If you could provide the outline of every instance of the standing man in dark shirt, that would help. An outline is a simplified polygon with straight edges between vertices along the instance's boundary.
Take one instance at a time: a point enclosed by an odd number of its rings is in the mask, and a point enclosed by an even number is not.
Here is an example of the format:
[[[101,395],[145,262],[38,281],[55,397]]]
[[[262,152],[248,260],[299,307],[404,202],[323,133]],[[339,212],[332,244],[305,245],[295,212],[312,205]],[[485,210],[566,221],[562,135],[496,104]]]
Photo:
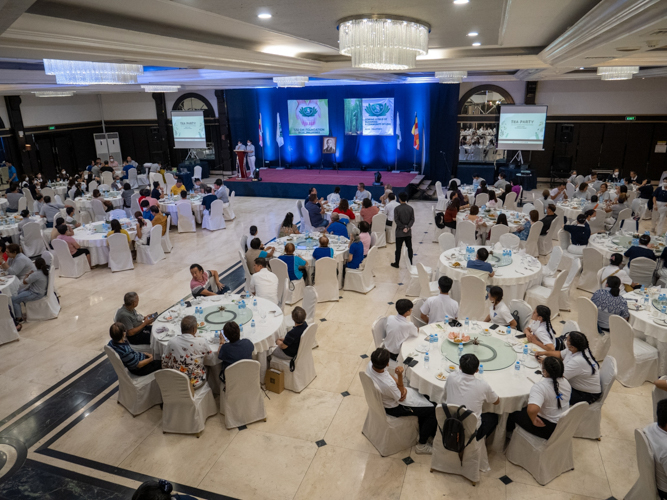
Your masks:
[[[407,194],[403,192],[399,194],[399,200],[400,204],[394,209],[394,221],[396,225],[396,231],[395,235],[396,239],[395,262],[390,265],[398,269],[403,243],[407,247],[410,264],[412,263],[413,251],[412,246],[411,229],[415,221],[413,208],[407,204]]]
[[[287,333],[285,337],[276,341],[277,346],[272,353],[271,356],[281,359],[290,360],[297,355],[302,335],[308,326],[306,322],[306,313],[304,309],[297,306],[292,312],[292,316],[295,326]]]
[[[231,321],[225,324],[223,328],[223,335],[220,336],[220,345],[218,353],[218,357],[222,362],[220,378],[224,383],[224,373],[227,367],[241,360],[251,360],[254,349],[253,343],[248,339],[240,339],[240,329],[238,323]]]

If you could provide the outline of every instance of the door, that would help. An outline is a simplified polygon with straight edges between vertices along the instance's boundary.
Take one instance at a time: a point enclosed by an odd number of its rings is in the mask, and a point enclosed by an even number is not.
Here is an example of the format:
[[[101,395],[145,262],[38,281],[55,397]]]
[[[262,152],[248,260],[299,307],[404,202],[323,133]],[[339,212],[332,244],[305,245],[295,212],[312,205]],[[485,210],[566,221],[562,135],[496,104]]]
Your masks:
[[[52,137],[48,136],[43,136],[41,137],[35,137],[35,143],[37,148],[40,171],[42,174],[43,178],[50,179],[55,179],[57,171],[56,159]]]
[[[57,163],[59,172],[64,168],[68,174],[74,174],[77,170],[75,161],[74,152],[72,145],[71,138],[69,135],[59,135],[54,137],[54,145],[57,157]]]

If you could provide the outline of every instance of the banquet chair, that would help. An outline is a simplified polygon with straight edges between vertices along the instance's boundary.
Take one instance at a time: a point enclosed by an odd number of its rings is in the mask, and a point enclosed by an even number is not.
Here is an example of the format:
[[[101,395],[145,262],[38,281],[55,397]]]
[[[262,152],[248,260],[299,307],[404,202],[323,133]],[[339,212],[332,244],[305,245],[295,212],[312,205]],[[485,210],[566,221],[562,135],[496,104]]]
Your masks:
[[[637,467],[639,471],[639,477],[624,498],[626,500],[658,500],[659,496],[656,482],[655,467],[655,458],[649,442],[643,430],[644,429],[635,429]]]
[[[385,226],[385,235],[386,243],[391,244],[395,244],[395,225],[393,222],[391,226]],[[438,229],[436,225],[436,230]]]
[[[576,299],[575,304],[577,312],[577,322],[580,327],[580,331],[587,337],[590,348],[593,354],[598,361],[605,359],[610,348],[611,342],[611,337],[608,333],[603,335],[598,332],[598,308],[588,297],[580,297]]]
[[[210,212],[205,209],[202,222],[202,228],[212,231],[218,230],[227,228],[224,217],[224,203],[220,200],[216,200],[211,203],[211,208]]]
[[[455,248],[456,244],[455,236],[450,233],[442,233],[438,238],[440,252],[444,252]]]
[[[476,195],[474,204],[478,206],[478,207],[482,207],[488,203],[489,197],[488,193],[481,193],[477,195]]]
[[[164,251],[162,247],[162,225],[157,225],[152,227],[150,234],[150,243],[147,245],[136,244],[135,247],[137,251],[137,263],[152,265],[154,265],[165,258]]]
[[[454,181],[455,181],[460,188],[461,183],[460,179],[456,178],[453,178],[449,180],[451,181],[449,182]]]
[[[92,223],[91,214],[87,211],[81,211],[80,214],[80,221],[82,225],[84,225]]]
[[[591,234],[595,234],[604,231],[605,227],[605,221],[606,215],[603,209],[597,209],[595,217],[589,222],[589,226],[591,231]]]
[[[120,233],[110,235],[107,239],[109,247],[109,256],[108,265],[112,272],[128,270],[134,269],[134,266],[129,244],[126,235]]]
[[[0,294],[0,345],[18,340],[19,340],[19,334],[10,313],[10,297],[6,294]]]
[[[631,205],[631,209],[633,213],[633,217],[636,224],[635,231],[639,232],[639,222],[643,219],[645,212],[647,208],[647,203],[645,199],[637,198],[632,201]]]
[[[368,407],[367,413],[362,432],[371,443],[384,458],[416,445],[418,441],[418,417],[394,417],[386,414],[379,391],[370,377],[363,370],[359,375]]]
[[[439,294],[439,289],[437,281],[430,281],[429,275],[422,263],[417,263],[416,265],[420,287],[420,298],[427,299],[432,296],[435,296]]]
[[[535,205],[534,205],[531,203],[527,203],[526,205],[525,203],[521,210],[523,214],[528,215],[529,215],[531,211],[536,209]]]
[[[636,191],[629,190],[627,193],[627,197],[626,202],[627,203],[632,206],[632,204],[637,197],[639,193]]]
[[[243,234],[240,239],[240,248],[243,253],[247,252],[248,248],[248,236],[247,234]]]
[[[370,249],[366,258],[365,259],[365,265],[363,269],[346,269],[346,273],[344,283],[344,290],[349,291],[353,291],[365,294],[372,290],[375,286],[373,275],[373,271],[377,256],[378,249],[375,247]]]
[[[127,218],[127,214],[125,210],[119,209],[115,209],[108,212],[108,219],[109,221],[114,220],[120,220],[126,218]]]
[[[141,196],[141,194],[137,192],[137,193],[132,194],[131,198],[131,202],[130,213],[128,213],[128,216],[131,217],[133,216],[135,212],[139,211],[140,212],[142,211],[140,206],[138,202],[138,200]]]
[[[176,180],[172,174],[168,172],[167,171],[164,175],[165,182],[166,184],[166,188],[165,193],[171,193],[171,191],[172,187],[176,185]]]
[[[465,220],[457,223],[456,240],[457,246],[461,243],[468,245],[476,245],[477,243],[475,232],[475,224],[471,221]]]
[[[440,211],[444,211],[448,200],[447,194],[443,192],[442,185],[440,181],[436,181],[435,185],[437,196],[437,203],[434,210]]]
[[[193,170],[194,175],[192,176],[195,178],[202,180],[202,168],[200,165],[196,165]]]
[[[178,233],[187,232],[196,232],[196,227],[195,220],[194,216],[192,212],[192,206],[186,203],[182,203],[177,205],[178,222]]]
[[[223,210],[224,216],[226,221],[234,220],[236,218],[234,210],[235,198],[235,192],[231,192],[228,197],[229,203],[225,206]]]
[[[43,196],[48,196],[52,199],[50,200],[55,200],[55,191],[51,188],[47,187],[41,189],[40,192]]]
[[[506,197],[504,203],[504,208],[507,210],[516,211],[517,207],[516,203],[517,197],[516,193],[514,192],[510,192]]]
[[[218,409],[210,386],[207,381],[192,394],[189,376],[174,369],[163,369],[153,373],[162,395],[163,404],[162,415],[162,433],[195,434],[198,438],[204,430],[207,418],[218,413]]]
[[[585,181],[585,177],[583,175],[579,175],[575,177],[574,183],[577,188],[581,183]]]
[[[574,437],[579,438],[601,440],[602,435],[601,430],[601,414],[602,408],[617,376],[617,364],[615,359],[611,356],[607,356],[603,362],[597,361],[600,366],[599,371],[602,394],[598,400],[588,406],[586,413],[575,433]]]
[[[284,304],[292,305],[303,299],[304,293],[305,283],[303,279],[290,281],[286,263],[279,259],[271,259],[270,264],[272,272],[278,276],[279,282],[283,281],[286,285],[284,300]],[[246,274],[246,290],[249,290],[250,275],[247,271],[247,266],[245,256],[241,253],[242,260]]]
[[[383,347],[386,334],[386,329],[387,317],[380,316],[373,322],[372,327],[372,334],[375,346],[377,348]]]
[[[301,204],[301,199],[297,203],[297,207],[301,220],[301,229],[300,227],[302,233],[307,233],[314,232],[315,230],[311,223],[310,219],[310,215],[308,211]]]
[[[543,225],[542,221],[538,221],[531,224],[528,237],[525,242],[524,246],[525,252],[533,257],[538,258],[539,256],[539,251],[538,244]],[[519,236],[513,235],[517,238]]]
[[[592,293],[598,290],[600,285],[598,277],[598,273],[604,266],[604,257],[597,249],[588,247],[583,250],[582,263],[582,271],[578,286],[579,289]]]
[[[653,416],[653,421],[657,423],[657,406],[660,400],[667,399],[667,391],[660,389],[656,386],[654,386],[652,392]],[[667,380],[667,376],[662,376],[658,379],[663,380]]]
[[[161,239],[163,251],[166,253],[170,253],[173,248],[170,238],[171,219],[171,215],[167,215],[167,229]]]
[[[568,249],[571,244],[571,236],[569,232],[562,229],[558,231],[559,242],[559,246],[562,250],[564,255],[570,257],[574,257],[574,255],[569,253]],[[577,256],[578,259],[581,256]]]
[[[128,369],[124,366],[118,354],[109,346],[105,345],[104,350],[117,376],[119,383],[118,395],[117,402],[130,412],[134,417],[163,402],[162,394],[154,376],[160,371],[143,376],[137,376],[130,373]]]
[[[88,193],[92,193],[95,189],[97,189],[99,185],[97,181],[92,181],[88,184],[87,191]],[[82,188],[84,183],[83,184],[82,182]]]
[[[631,208],[627,208],[622,210],[621,211],[617,219],[609,231],[610,234],[615,234],[623,225],[624,221],[631,218],[632,212]]]
[[[517,299],[512,299],[509,304],[510,310],[513,316],[517,322],[517,331],[523,331],[530,324],[533,312],[533,309],[526,301]]]
[[[544,278],[549,277],[553,277],[559,269],[560,262],[563,256],[563,251],[561,247],[555,247],[551,254],[548,263],[542,267],[543,285],[544,283]]]
[[[380,248],[387,247],[386,234],[386,225],[387,215],[379,213],[372,217],[371,234],[375,236],[376,240],[373,246]]]
[[[224,373],[225,379],[225,390],[220,392],[220,413],[225,416],[225,425],[227,429],[237,428],[261,420],[266,421],[267,414],[264,405],[264,394],[260,385],[260,362],[255,360],[244,359],[236,362],[226,368]]]
[[[413,324],[419,329],[427,325],[420,317],[421,308],[425,301],[424,299],[418,297],[413,303],[413,311],[416,311],[416,313],[410,315],[410,319]]]
[[[110,184],[104,183],[100,185],[99,184],[98,189],[102,192],[107,192],[111,190],[110,188]]]
[[[572,198],[574,195],[576,191],[576,189],[575,185],[569,182],[567,182],[565,191],[568,197],[568,198]]]
[[[545,256],[551,253],[553,246],[553,241],[557,236],[558,231],[561,229],[562,224],[562,220],[563,220],[561,216],[557,216],[552,222],[546,235],[541,235],[538,239],[538,248],[540,256]]]
[[[154,181],[159,183],[161,188],[165,191],[165,195],[167,195],[168,194],[166,190],[166,184],[162,175],[162,174],[153,171],[153,167],[151,167],[151,172],[149,177],[151,185],[152,186]]]
[[[23,253],[29,257],[37,256],[46,250],[46,247],[42,233],[41,225],[35,222],[28,222],[23,226],[21,235],[20,236],[20,241]]]
[[[104,206],[102,202],[98,199],[90,199],[90,204],[92,212],[92,217],[93,215],[95,221],[106,221],[106,214]]]
[[[547,484],[560,475],[575,468],[574,464],[572,443],[574,434],[586,413],[588,404],[584,402],[580,402],[566,410],[561,416],[551,437],[547,440],[529,433],[519,426],[515,426],[506,454],[507,459],[512,463],[521,467],[530,473],[537,482],[543,486]]]
[[[528,304],[530,304],[533,309],[539,305],[545,305],[549,307],[551,311],[551,321],[560,314],[560,294],[567,278],[568,272],[564,270],[557,273],[554,280],[554,284],[552,288],[548,288],[540,285],[529,288],[526,292],[525,299]]]
[[[128,178],[124,181],[129,183],[132,189],[136,189],[139,187],[138,182],[137,176],[137,172],[136,168],[132,168],[127,171]]]
[[[136,182],[138,188],[148,187],[152,185],[149,182],[147,174],[138,174],[138,170],[135,168],[128,171],[128,180],[132,187],[132,181]]]
[[[307,286],[309,287],[304,287],[302,307],[306,312],[306,321],[309,325],[314,324],[316,311],[318,300],[318,294],[316,288],[312,286]],[[316,338],[314,343],[317,343]]]
[[[27,209],[27,199],[24,195],[23,197],[19,198],[18,205],[18,213],[20,214],[22,211]],[[31,213],[35,212],[34,207]]]
[[[611,344],[608,355],[614,357],[618,364],[618,381],[626,387],[637,387],[642,385],[644,381],[652,382],[658,378],[658,352],[656,348],[635,337],[633,329],[627,321],[619,316],[613,314],[609,320],[611,339]]]
[[[56,239],[51,242],[54,251],[58,259],[59,267],[59,273],[60,277],[77,278],[90,271],[90,267],[86,255],[81,255],[75,258],[71,255],[68,245],[65,241]]]
[[[465,447],[461,461],[458,453],[444,449],[442,431],[446,416],[442,405],[438,405],[435,410],[436,417],[438,424],[433,443],[430,471],[438,471],[450,474],[460,475],[472,482],[474,487],[481,478],[480,471],[490,471],[485,439],[479,440],[475,438]],[[462,421],[466,441],[476,434],[478,420],[476,414],[472,413]],[[446,406],[451,415],[455,415],[461,406],[451,404]]]
[[[452,229],[447,227],[439,228],[435,223],[436,212],[437,212],[435,205],[432,205],[432,219],[434,228],[434,232],[433,243],[438,242],[440,235],[447,233],[453,234]],[[393,223],[390,228],[394,235],[393,241],[390,241],[395,243],[395,226]]]
[[[110,185],[113,183],[113,174],[110,172],[101,172],[101,176],[103,184]]]
[[[590,186],[589,186],[587,190],[587,194],[589,195],[588,199],[590,200],[590,197],[593,197],[591,196],[596,195],[597,191],[594,187]]]
[[[505,225],[496,224],[491,228],[490,233],[490,237],[487,241],[487,245],[494,245],[499,242],[501,236],[510,232],[509,227]]]
[[[337,273],[338,264],[335,259],[328,257],[319,258],[315,263],[315,289],[317,292],[318,302],[339,301],[339,285]]]
[[[404,245],[401,249],[401,256],[399,264],[400,268],[408,275],[401,278],[401,280],[409,282],[405,293],[406,296],[419,296],[421,287],[417,267],[410,262],[408,254],[407,246]],[[424,266],[428,274],[431,275],[432,269],[428,267]]]
[[[245,280],[245,289],[246,291],[250,290],[251,275],[248,268],[247,264],[247,260],[245,256],[244,252],[239,250],[239,254],[244,272]],[[279,262],[283,262],[278,259],[272,259],[271,265],[273,270],[273,265],[276,264],[276,267],[279,267]],[[285,266],[285,272],[287,272],[286,264]],[[278,276],[280,280],[280,275],[278,275]]]
[[[566,279],[561,289],[559,297],[559,310],[571,311],[571,291],[577,288],[577,285],[580,278],[581,268],[581,261],[578,259],[572,259],[568,257],[563,257],[560,264],[560,269],[567,272]],[[549,288],[554,287],[556,278],[552,277],[547,277],[542,279],[542,286]]]
[[[486,298],[486,287],[484,282],[480,277],[467,275],[462,277],[460,281],[461,287],[461,297],[458,316],[459,320],[467,318],[474,321],[482,321],[486,316],[487,311],[485,302]]]
[[[499,242],[503,248],[508,249],[517,250],[520,246],[521,241],[519,237],[514,234],[508,233],[507,234],[501,235],[499,239]]]
[[[544,203],[542,199],[535,199],[533,202],[535,209],[538,211],[539,215],[539,219],[542,219],[545,215],[545,210]]]
[[[280,370],[284,373],[284,388],[293,392],[300,393],[312,382],[317,375],[315,369],[314,361],[312,353],[313,345],[317,330],[318,324],[311,324],[306,329],[302,335],[296,357],[293,359],[295,367],[294,371],[290,371],[290,361],[274,357],[271,358],[270,367]]]
[[[654,274],[656,267],[656,262],[646,257],[637,257],[632,260],[629,265],[628,273],[632,281],[648,287],[653,285]]]

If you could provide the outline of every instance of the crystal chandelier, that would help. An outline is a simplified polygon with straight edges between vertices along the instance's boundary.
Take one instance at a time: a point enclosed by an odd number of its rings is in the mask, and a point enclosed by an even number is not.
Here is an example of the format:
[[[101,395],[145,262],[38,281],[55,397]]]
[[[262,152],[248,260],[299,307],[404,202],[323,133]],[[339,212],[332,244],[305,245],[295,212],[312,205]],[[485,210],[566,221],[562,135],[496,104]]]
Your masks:
[[[36,91],[32,92],[36,97],[68,97],[73,95],[75,91]]]
[[[430,29],[430,25],[418,20],[385,15],[362,15],[341,19],[338,24],[339,34],[339,53],[352,57],[352,67],[379,70],[404,70],[416,67],[416,56],[428,54],[428,41]]]
[[[434,77],[438,78],[440,83],[447,84],[460,84],[462,81],[462,79],[467,77],[467,71],[444,71],[442,72],[436,72]]]
[[[276,83],[278,87],[304,87],[308,81],[310,77],[300,76],[290,76],[286,77],[274,77],[273,79],[274,83]]]
[[[597,67],[597,74],[601,76],[601,80],[625,80],[632,79],[632,75],[639,72],[639,66],[625,66],[621,67]]]
[[[151,93],[155,92],[156,93],[164,93],[177,92],[180,88],[180,86],[170,85],[142,85],[141,87],[147,92]]]
[[[46,75],[55,75],[57,84],[74,85],[115,84],[137,84],[137,75],[143,73],[143,66],[139,65],[129,64],[102,63],[82,61],[74,61],[43,59]]]

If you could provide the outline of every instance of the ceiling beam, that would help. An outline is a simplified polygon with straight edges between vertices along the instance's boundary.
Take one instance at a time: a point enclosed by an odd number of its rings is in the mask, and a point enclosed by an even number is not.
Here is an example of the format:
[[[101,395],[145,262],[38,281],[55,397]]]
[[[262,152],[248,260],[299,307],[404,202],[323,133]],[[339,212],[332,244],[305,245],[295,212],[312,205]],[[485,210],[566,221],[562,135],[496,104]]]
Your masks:
[[[0,0],[0,35],[13,24],[23,13],[29,9],[36,0]]]

